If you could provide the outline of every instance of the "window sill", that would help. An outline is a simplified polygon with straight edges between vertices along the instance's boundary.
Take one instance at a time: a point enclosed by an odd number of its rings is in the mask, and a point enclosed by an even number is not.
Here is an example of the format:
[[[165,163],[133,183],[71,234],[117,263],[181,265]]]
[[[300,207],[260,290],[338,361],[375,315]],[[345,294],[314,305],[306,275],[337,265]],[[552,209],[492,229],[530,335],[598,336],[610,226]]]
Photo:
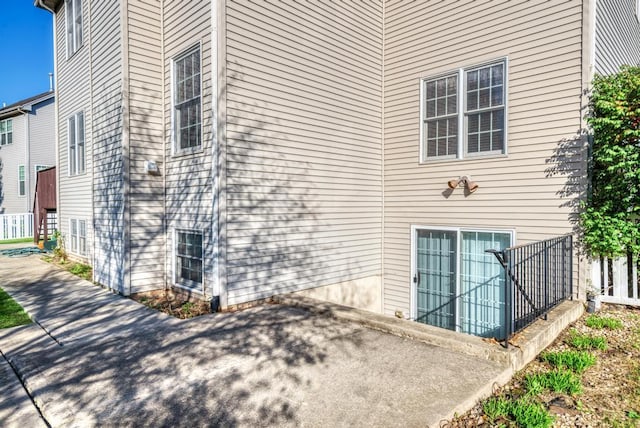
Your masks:
[[[186,149],[182,149],[173,153],[171,157],[174,158],[189,157],[187,156],[199,155],[203,154],[205,152],[204,148],[201,144],[200,146],[194,148]]]
[[[462,158],[440,158],[430,159],[424,160],[419,162],[419,165],[430,165],[439,164],[454,163],[476,161],[482,160],[483,161],[490,159],[500,160],[508,158],[508,154],[504,153],[502,154],[483,154],[473,155]]]

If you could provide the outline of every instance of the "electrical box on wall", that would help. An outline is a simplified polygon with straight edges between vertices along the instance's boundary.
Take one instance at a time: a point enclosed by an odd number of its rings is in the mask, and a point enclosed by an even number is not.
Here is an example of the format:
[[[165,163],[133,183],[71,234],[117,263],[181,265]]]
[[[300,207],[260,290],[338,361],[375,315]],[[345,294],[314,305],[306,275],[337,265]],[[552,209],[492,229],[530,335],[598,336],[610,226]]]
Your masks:
[[[159,175],[159,168],[156,162],[150,160],[146,160],[144,166],[145,164],[145,171],[147,174],[154,175]]]

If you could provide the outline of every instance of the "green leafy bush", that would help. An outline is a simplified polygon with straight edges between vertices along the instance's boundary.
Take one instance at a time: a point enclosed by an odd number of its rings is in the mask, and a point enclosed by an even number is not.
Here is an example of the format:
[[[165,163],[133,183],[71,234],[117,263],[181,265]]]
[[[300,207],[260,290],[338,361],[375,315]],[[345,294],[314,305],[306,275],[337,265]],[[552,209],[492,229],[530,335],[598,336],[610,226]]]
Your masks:
[[[640,228],[637,223],[640,216],[640,67],[623,66],[617,74],[606,76],[598,76],[594,79],[587,122],[593,132],[593,141],[590,160],[591,188],[581,218],[584,244],[593,255],[620,256],[629,253],[640,254]]]

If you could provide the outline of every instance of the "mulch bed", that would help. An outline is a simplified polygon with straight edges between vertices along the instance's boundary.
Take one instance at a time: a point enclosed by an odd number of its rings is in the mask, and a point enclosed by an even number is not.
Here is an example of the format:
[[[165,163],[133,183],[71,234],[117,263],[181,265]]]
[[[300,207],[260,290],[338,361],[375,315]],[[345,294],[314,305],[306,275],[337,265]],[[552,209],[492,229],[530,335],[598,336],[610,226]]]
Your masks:
[[[132,299],[148,307],[162,312],[177,318],[183,319],[192,318],[198,316],[212,313],[210,301],[208,302],[175,294],[170,291],[165,291],[164,290],[147,292],[137,293],[128,296]]]
[[[562,333],[546,351],[564,351],[572,348],[566,343],[572,330],[588,335],[605,337],[608,344],[607,350],[590,350],[596,357],[596,364],[588,368],[581,377],[583,392],[574,396],[548,392],[537,395],[537,400],[543,404],[554,418],[553,427],[631,427],[640,426],[640,309],[615,305],[604,305],[597,315],[621,320],[623,327],[619,329],[594,329],[585,325],[585,321],[590,314],[585,314],[575,323]],[[473,409],[451,421],[443,422],[441,426],[451,428],[505,426],[518,426],[510,421],[501,420],[490,423],[483,413],[482,403],[478,403]],[[523,380],[526,374],[548,370],[548,365],[537,358],[522,370],[505,386],[495,391],[495,396],[517,397],[523,394]]]

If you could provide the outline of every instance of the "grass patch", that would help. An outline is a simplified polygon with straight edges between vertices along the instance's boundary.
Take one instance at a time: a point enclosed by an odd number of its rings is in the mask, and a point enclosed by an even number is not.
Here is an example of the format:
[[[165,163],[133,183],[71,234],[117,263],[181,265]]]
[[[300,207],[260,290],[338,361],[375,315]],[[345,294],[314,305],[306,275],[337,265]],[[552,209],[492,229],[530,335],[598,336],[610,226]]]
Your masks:
[[[549,363],[557,368],[565,368],[577,374],[581,374],[589,367],[593,366],[596,361],[596,357],[593,355],[585,351],[572,351],[549,352],[541,354],[541,360]]]
[[[546,390],[550,390],[557,393],[563,393],[571,395],[581,394],[582,390],[582,385],[579,377],[570,371],[556,369],[552,371],[526,375],[524,380],[526,389],[528,394],[536,395],[541,393]]]
[[[33,242],[33,237],[28,237],[30,238],[22,238],[6,240],[0,240],[0,245],[5,244],[10,244],[25,243],[29,243]]]
[[[607,342],[606,338],[598,336],[592,336],[578,333],[576,330],[572,330],[569,335],[568,339],[566,341],[567,344],[579,350],[607,350]]]
[[[592,314],[585,320],[585,325],[591,328],[596,329],[608,329],[613,330],[620,329],[624,326],[621,321],[617,319],[608,317],[603,317],[598,315]]]
[[[23,325],[31,323],[31,320],[19,304],[14,301],[4,290],[0,289],[0,329]]]
[[[492,397],[483,404],[483,412],[492,424],[500,419],[505,419],[511,422],[515,422],[518,426],[536,428],[547,428],[551,426],[553,422],[552,417],[542,404],[534,402],[530,399],[522,398],[515,400],[509,400],[502,397]]]
[[[92,270],[91,266],[85,264],[79,263],[71,263],[67,268],[69,272],[86,280],[92,280]]]

